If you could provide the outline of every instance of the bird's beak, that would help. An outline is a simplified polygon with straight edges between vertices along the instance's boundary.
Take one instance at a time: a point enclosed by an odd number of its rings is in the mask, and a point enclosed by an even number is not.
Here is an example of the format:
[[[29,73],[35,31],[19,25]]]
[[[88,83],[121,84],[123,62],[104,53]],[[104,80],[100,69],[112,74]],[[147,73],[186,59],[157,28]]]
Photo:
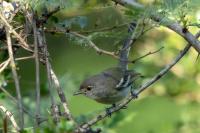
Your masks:
[[[80,91],[76,91],[78,92],[74,92],[73,96],[74,94],[74,96],[79,95],[84,93]]]

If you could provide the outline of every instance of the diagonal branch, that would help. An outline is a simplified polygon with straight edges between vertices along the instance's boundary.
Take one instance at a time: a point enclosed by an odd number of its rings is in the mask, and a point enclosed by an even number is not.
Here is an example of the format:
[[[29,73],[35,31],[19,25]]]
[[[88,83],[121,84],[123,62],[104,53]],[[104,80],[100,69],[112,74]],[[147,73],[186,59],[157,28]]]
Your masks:
[[[13,78],[15,82],[16,91],[18,100],[19,115],[20,123],[20,129],[22,130],[24,126],[24,122],[23,107],[22,102],[21,91],[19,81],[18,75],[16,70],[16,66],[15,64],[13,52],[12,47],[12,43],[11,38],[10,31],[7,27],[6,30],[6,36],[7,40],[8,50],[10,61],[10,65],[12,70]]]
[[[92,47],[97,53],[101,55],[102,54],[108,55],[113,57],[119,59],[119,58],[116,53],[117,52],[112,52],[101,49],[94,44],[89,38],[85,36],[75,32],[71,32],[69,33],[80,38],[84,39],[89,43],[90,47]]]
[[[70,112],[66,98],[64,93],[62,89],[61,88],[60,84],[56,75],[51,67],[50,66],[50,71],[52,79],[54,83],[58,94],[61,102],[63,106],[64,110],[64,116],[69,120],[73,120],[73,118]]]
[[[33,52],[30,48],[29,46],[25,41],[13,28],[4,17],[1,13],[0,15],[0,18],[4,24],[10,31],[12,33],[13,33],[16,38],[20,41],[21,45],[24,49],[28,51]]]
[[[135,63],[140,60],[148,56],[156,53],[162,50],[164,47],[162,47],[154,51],[151,51],[142,56],[139,57],[131,61],[128,62],[132,63]]]
[[[46,42],[45,37],[43,34],[43,30],[41,29],[39,29],[38,40],[40,46],[43,46],[43,51],[45,56],[44,59],[45,57],[45,62],[47,74],[48,82],[48,87],[50,95],[51,103],[51,109],[54,121],[56,124],[59,120],[59,109],[57,105],[56,106],[56,102],[53,94],[53,87],[52,82],[51,71],[51,67],[48,56],[49,56],[49,55]]]
[[[181,36],[190,44],[191,44],[192,47],[196,49],[195,50],[199,53],[200,53],[200,41],[197,39],[195,37],[192,33],[187,30],[189,29],[187,29],[179,24],[179,23],[173,21],[166,17],[163,18],[163,17],[159,15],[161,14],[150,14],[150,17],[153,21],[158,22],[162,25],[172,30]],[[136,7],[135,4],[134,4],[130,2],[126,2],[129,0],[111,0],[123,6],[128,8],[132,7],[132,8]],[[143,10],[145,9],[145,6],[144,6],[139,9]]]
[[[8,59],[0,64],[0,73],[4,71],[6,69],[10,62],[10,58],[8,58]]]
[[[172,62],[167,65],[157,74],[149,81],[145,83],[140,87],[139,87],[135,93],[137,95],[138,95],[145,90],[150,86],[157,81],[167,73],[174,65],[180,61],[180,60],[187,52],[190,48],[191,46],[192,45],[188,44],[187,45],[176,57]],[[96,117],[92,119],[86,123],[80,126],[79,130],[83,131],[87,131],[87,129],[88,129],[93,125],[100,121],[109,116],[110,115],[106,112],[103,112]],[[109,109],[109,112],[112,113],[116,112],[120,110],[135,98],[131,94],[126,100],[117,106],[113,107]],[[195,37],[198,38],[200,36],[200,32],[198,32]]]
[[[0,104],[0,111],[1,109],[3,113],[4,112],[7,117],[8,117],[12,124],[14,128],[18,133],[20,130],[19,126],[17,124],[13,115],[7,108]]]

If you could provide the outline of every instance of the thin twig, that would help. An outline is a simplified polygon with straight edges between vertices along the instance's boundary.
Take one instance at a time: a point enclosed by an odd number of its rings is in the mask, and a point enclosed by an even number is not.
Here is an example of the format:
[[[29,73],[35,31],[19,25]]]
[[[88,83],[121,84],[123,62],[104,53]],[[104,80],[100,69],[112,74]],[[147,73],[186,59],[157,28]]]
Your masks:
[[[16,90],[18,101],[19,114],[20,124],[20,129],[22,130],[24,126],[24,120],[23,107],[22,102],[21,91],[19,81],[18,75],[16,69],[15,60],[14,62],[14,57],[12,47],[12,45],[10,31],[7,27],[6,30],[6,34],[8,49],[9,57],[11,61],[10,60],[10,64],[12,71],[13,76],[15,83]]]
[[[84,31],[74,31],[81,34],[87,34],[97,32],[103,32],[113,30],[119,28],[121,28],[128,25],[130,23],[121,23],[123,24],[116,25],[114,26],[101,28],[92,30]]]
[[[113,30],[119,28],[121,28],[128,25],[130,23],[123,23],[121,24],[109,27],[100,28],[91,30],[87,30],[75,31],[71,31],[74,32],[81,34],[88,34],[96,32],[103,32]],[[45,32],[52,33],[58,33],[63,34],[63,32],[65,32],[67,29],[65,31],[63,30],[62,32],[62,30],[55,28],[53,29],[45,29]]]
[[[116,53],[117,52],[112,52],[101,49],[94,44],[89,38],[85,36],[75,32],[70,32],[70,34],[71,34],[78,37],[86,40],[89,44],[97,53],[101,55],[102,54],[108,55],[113,57],[119,59],[119,58]]]
[[[28,51],[33,52],[33,50],[31,50],[29,46],[25,41],[13,28],[7,21],[1,13],[0,16],[0,17],[3,22],[5,25],[10,31],[10,32],[14,34],[16,38],[20,41],[21,45],[24,49]]]
[[[76,121],[74,121],[69,109],[67,100],[65,95],[61,87],[57,77],[54,71],[55,70],[53,70],[48,58],[49,54],[48,56],[47,46],[45,38],[45,34],[43,30],[39,31],[41,32],[40,35],[41,38],[39,40],[41,41],[38,41],[42,44],[40,45],[44,45],[44,51],[46,54],[45,59],[40,58],[42,59],[40,61],[45,64],[46,64],[48,76],[48,79],[52,81],[51,82],[53,81],[54,85],[55,83],[56,90],[58,94],[59,97],[64,109],[64,114],[63,114],[66,119],[67,117],[67,120],[71,120],[75,122]],[[49,74],[50,72],[50,76]],[[51,84],[52,86],[52,83]]]
[[[157,22],[166,27],[170,29],[178,34],[182,37],[189,43],[190,43],[195,50],[199,53],[200,53],[200,41],[197,39],[195,37],[191,32],[189,32],[187,28],[182,26],[178,23],[174,21],[173,21],[165,16],[164,17],[161,15],[157,13],[158,14],[153,14],[156,12],[154,12],[150,14],[150,19],[151,19],[156,22]],[[137,7],[134,3],[128,2],[126,1],[128,0],[111,0],[123,6],[128,8],[133,7],[131,8]],[[143,10],[145,9],[145,6],[142,5],[140,9]]]
[[[36,75],[35,73],[36,79],[35,81],[36,85],[36,113],[35,111],[36,119],[36,128],[39,124],[40,120],[40,70],[39,61],[38,46],[38,37],[37,33],[38,33],[36,25],[36,23],[34,15],[33,14],[32,24],[33,28],[34,40],[34,47],[35,45],[34,50],[35,61],[35,65]]]
[[[33,54],[32,56],[28,56],[15,58],[16,61],[19,61],[31,59],[35,58],[35,56]]]
[[[14,117],[12,113],[5,107],[1,104],[0,105],[0,111],[1,109],[3,113],[4,111],[4,113],[7,117],[7,119],[8,117],[11,122],[15,130],[18,132],[20,131],[20,129],[16,122]]]
[[[44,36],[43,31],[41,28],[40,31],[38,33],[38,41],[40,44],[38,45],[43,46],[43,49],[45,57],[45,61],[47,73],[48,81],[48,87],[50,95],[51,103],[52,105],[51,106],[53,118],[56,123],[59,121],[59,109],[57,105],[56,104],[53,93],[52,79],[51,74],[51,67],[48,56],[49,56],[49,55],[46,42],[45,35]]]
[[[138,95],[145,90],[150,86],[157,81],[167,73],[179,60],[180,62],[180,60],[187,52],[190,48],[191,46],[192,45],[188,44],[187,45],[176,57],[172,62],[167,65],[157,74],[150,80],[142,85],[142,86],[135,90],[138,90],[134,93],[137,95]],[[86,123],[80,126],[79,130],[85,131],[90,127],[100,121],[109,116],[110,115],[106,112],[103,112],[96,117],[92,119]],[[109,112],[112,113],[116,112],[120,110],[125,106],[131,101],[135,98],[131,94],[127,99],[120,104],[116,106],[109,109]],[[195,37],[198,38],[200,36],[200,32],[198,32]]]
[[[58,94],[64,109],[64,113],[65,111],[64,116],[69,120],[73,120],[73,118],[70,112],[66,98],[64,93],[62,89],[61,88],[60,84],[57,77],[52,68],[50,70],[52,79],[54,83]]]
[[[8,58],[8,59],[0,64],[0,73],[4,71],[6,69],[10,62],[10,58]]]
[[[148,56],[156,53],[162,50],[164,47],[159,48],[158,50],[151,52],[151,51],[142,56],[139,57],[129,62],[133,63],[136,63],[137,61],[142,59]]]

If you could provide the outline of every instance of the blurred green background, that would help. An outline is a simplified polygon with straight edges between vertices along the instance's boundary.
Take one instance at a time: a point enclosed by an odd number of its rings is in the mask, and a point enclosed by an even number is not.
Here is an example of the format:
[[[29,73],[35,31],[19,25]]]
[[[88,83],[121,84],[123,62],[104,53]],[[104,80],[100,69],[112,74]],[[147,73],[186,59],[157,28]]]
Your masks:
[[[130,103],[126,109],[112,115],[112,117],[104,120],[95,126],[102,128],[105,133],[171,133],[200,133],[200,75],[200,60],[196,60],[197,56],[195,50],[191,49],[180,62],[176,65],[160,80],[153,85],[147,90],[141,94],[137,100]],[[83,122],[92,118],[100,112],[104,110],[107,106],[96,102],[83,96],[73,96],[73,92],[77,90],[82,80],[90,75],[95,74],[109,67],[117,65],[117,60],[111,57],[104,55],[98,55],[93,49],[89,47],[86,41],[67,34],[53,34],[47,33],[47,41],[52,65],[57,75],[68,100],[71,111],[79,122]],[[94,30],[126,23],[143,16],[135,10],[128,11],[122,7],[111,4],[107,1],[89,0],[78,0],[74,1],[59,1],[67,3],[64,10],[62,10],[49,20],[47,27],[69,28],[73,31],[80,32]],[[143,59],[134,64],[130,64],[129,68],[141,73],[146,76],[142,80],[143,84],[156,74],[176,56],[184,47],[187,43],[179,36],[175,33],[163,27],[156,27],[148,32],[138,39],[131,50],[130,56],[130,60],[141,56],[151,51],[154,51],[163,46],[164,48],[159,52]],[[35,73],[34,60],[28,60],[24,61],[19,61],[18,65],[24,103],[34,114],[35,104]],[[122,43],[127,34],[127,26],[123,26],[112,30],[101,32],[93,32],[87,35],[101,48],[111,51],[115,51]],[[47,84],[45,66],[41,65],[41,82],[42,104],[41,108],[44,116],[48,117],[50,108],[50,102]],[[190,3],[193,10],[185,15],[190,23],[199,22],[200,9],[194,6],[200,4],[197,0]],[[11,75],[6,76],[12,80],[7,80],[5,75],[1,74],[1,85],[4,84],[6,89],[14,95],[16,94]],[[14,113],[17,114],[16,104],[15,106],[4,93],[0,92],[0,97],[1,103]],[[61,3],[52,0],[45,1],[35,5],[35,8],[41,10],[44,5],[47,5],[48,11]],[[26,128],[32,126],[33,122],[32,118],[26,116]],[[175,9],[170,12],[174,19],[178,20],[180,16]],[[19,51],[15,54],[19,57],[26,55],[23,51]],[[194,34],[197,30],[195,27],[189,27]],[[183,8],[180,3],[176,3],[179,8]],[[40,126],[50,128],[45,123]],[[58,129],[52,129],[55,133]],[[55,97],[58,97],[55,91]],[[145,4],[145,1],[140,1]],[[181,10],[183,12],[187,9]]]

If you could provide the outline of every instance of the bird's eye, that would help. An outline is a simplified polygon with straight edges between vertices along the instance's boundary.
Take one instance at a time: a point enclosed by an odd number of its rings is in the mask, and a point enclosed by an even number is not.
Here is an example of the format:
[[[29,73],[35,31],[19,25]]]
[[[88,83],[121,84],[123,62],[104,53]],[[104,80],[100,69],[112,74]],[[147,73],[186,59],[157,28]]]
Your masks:
[[[92,88],[92,86],[87,86],[87,88],[86,88],[89,92]]]

